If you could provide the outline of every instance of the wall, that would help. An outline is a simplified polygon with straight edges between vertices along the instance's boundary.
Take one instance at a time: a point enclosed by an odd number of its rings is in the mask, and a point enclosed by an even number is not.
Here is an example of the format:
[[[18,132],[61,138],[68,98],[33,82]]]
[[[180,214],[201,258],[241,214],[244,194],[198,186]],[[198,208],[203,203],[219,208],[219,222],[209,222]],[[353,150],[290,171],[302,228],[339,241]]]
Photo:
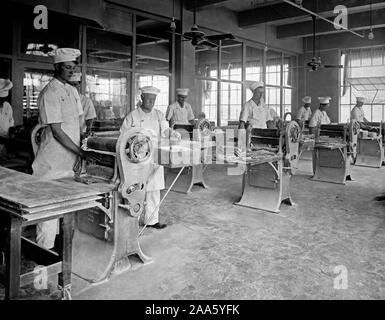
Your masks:
[[[339,104],[339,99],[340,69],[320,69],[316,71],[309,72],[307,68],[303,68],[300,72],[299,94],[298,97],[299,101],[297,106],[293,106],[297,110],[302,104],[302,98],[307,95],[312,96],[312,107],[313,113],[319,106],[318,99],[316,98],[323,96],[330,96],[332,99],[329,108],[327,112],[332,122],[338,122],[338,118],[339,112],[338,108]],[[340,64],[340,50],[335,49],[328,51],[321,52],[322,64]],[[300,55],[300,63],[306,63],[311,60],[312,54]]]
[[[339,112],[338,108],[340,95],[340,69],[325,69],[314,72],[309,72],[305,68],[299,70],[299,81],[298,102],[296,109],[302,104],[301,99],[306,95],[311,95],[313,99],[312,109],[315,110],[318,106],[318,101],[314,100],[319,96],[323,96],[327,95],[332,97],[331,106],[328,112],[332,122],[337,122],[339,118]],[[372,40],[367,39],[367,31],[365,38],[361,38],[350,33],[341,33],[321,36],[317,41],[317,56],[318,54],[318,44],[322,47],[321,56],[323,64],[340,64],[341,50],[349,48],[357,48],[384,45],[385,33],[385,28],[374,29],[375,38]],[[299,56],[299,65],[304,66],[307,62],[311,60],[312,53],[305,49],[305,53]],[[304,39],[304,48],[312,48],[312,37]]]

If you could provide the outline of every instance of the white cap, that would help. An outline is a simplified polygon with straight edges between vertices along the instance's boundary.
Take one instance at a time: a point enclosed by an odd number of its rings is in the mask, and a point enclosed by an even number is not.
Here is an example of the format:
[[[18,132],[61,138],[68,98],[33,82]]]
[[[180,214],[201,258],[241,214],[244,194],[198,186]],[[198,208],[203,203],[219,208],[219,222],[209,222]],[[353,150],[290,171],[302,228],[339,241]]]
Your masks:
[[[69,81],[72,82],[79,82],[81,81],[82,73],[75,73],[70,77]]]
[[[53,57],[54,64],[63,62],[67,62],[76,61],[77,59],[81,54],[80,50],[71,48],[58,48],[48,53],[49,56]]]
[[[0,79],[0,97],[4,98],[8,96],[9,92],[9,91],[13,86],[12,82],[10,80],[4,79]]]
[[[253,91],[258,88],[261,87],[265,87],[264,82],[260,81],[254,82],[252,82],[251,81],[247,83],[247,87],[252,91]]]
[[[147,86],[140,88],[140,89],[143,95],[144,94],[152,94],[157,95],[161,92],[160,91],[158,88],[151,86]]]
[[[311,103],[311,97],[309,96],[305,96],[302,100],[303,102],[307,104]]]
[[[188,96],[189,92],[189,89],[187,88],[180,88],[176,89],[176,91],[177,95],[186,96]]]
[[[318,97],[320,104],[329,104],[331,99],[331,97]]]
[[[365,103],[365,100],[367,100],[363,97],[356,97],[356,101],[358,102]]]

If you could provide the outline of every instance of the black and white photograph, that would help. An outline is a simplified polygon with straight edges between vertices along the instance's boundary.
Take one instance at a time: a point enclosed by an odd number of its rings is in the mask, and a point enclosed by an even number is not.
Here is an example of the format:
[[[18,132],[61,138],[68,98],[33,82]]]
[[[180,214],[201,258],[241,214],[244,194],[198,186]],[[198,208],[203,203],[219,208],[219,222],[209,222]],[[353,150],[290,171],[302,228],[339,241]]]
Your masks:
[[[0,210],[0,301],[114,300],[125,301],[138,318],[153,319],[217,318],[246,316],[246,301],[385,300],[385,1],[362,0],[2,0],[0,7]]]

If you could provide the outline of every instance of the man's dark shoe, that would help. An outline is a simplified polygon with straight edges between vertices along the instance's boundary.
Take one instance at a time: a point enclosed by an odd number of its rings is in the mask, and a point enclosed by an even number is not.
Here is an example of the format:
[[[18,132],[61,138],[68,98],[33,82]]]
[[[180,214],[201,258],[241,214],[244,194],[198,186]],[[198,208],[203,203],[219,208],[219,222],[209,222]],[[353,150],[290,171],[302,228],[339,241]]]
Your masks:
[[[147,225],[147,227],[158,229],[162,229],[167,227],[167,224],[162,224],[158,222],[159,223],[157,223],[153,225]]]

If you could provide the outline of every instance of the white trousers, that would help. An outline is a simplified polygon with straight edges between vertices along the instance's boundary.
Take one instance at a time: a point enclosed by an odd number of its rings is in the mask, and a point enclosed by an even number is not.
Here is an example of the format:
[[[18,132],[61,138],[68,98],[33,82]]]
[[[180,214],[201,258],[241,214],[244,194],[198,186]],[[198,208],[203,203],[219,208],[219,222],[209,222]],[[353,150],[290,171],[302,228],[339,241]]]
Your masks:
[[[55,220],[51,220],[43,222],[37,224],[36,235],[36,240],[37,244],[48,249],[52,249],[54,246],[56,234],[60,233],[59,232],[59,219],[53,219]]]
[[[160,190],[156,190],[154,191],[147,191],[146,194],[146,201],[145,212],[144,223],[149,225],[153,225],[159,222],[159,208],[154,212],[155,208],[159,205],[160,201]],[[154,213],[152,218],[150,216]]]

